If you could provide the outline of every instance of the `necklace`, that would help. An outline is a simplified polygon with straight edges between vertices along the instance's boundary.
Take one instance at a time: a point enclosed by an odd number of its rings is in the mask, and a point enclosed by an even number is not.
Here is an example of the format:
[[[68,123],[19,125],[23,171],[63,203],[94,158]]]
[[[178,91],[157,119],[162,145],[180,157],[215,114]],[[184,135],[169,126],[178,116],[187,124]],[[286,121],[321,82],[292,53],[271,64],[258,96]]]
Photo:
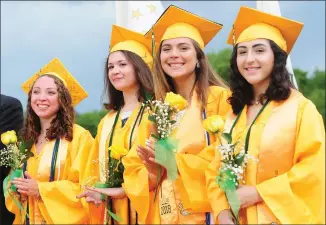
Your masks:
[[[252,100],[252,104],[257,105],[261,104],[260,103],[258,99],[254,100]]]

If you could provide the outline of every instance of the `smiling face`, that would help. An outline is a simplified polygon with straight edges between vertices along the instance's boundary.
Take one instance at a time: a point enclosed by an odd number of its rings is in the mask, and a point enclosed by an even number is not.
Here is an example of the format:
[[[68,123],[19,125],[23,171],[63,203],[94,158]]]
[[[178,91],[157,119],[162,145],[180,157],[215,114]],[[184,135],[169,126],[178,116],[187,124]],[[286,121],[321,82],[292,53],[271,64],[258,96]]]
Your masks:
[[[60,107],[58,98],[59,96],[57,85],[55,83],[53,78],[46,76],[42,76],[36,80],[33,86],[32,92],[31,95],[31,106],[33,110],[40,119],[49,119],[55,117]]]
[[[133,65],[121,51],[117,51],[110,54],[108,60],[108,76],[110,81],[114,87],[116,89],[123,92],[132,89],[137,89],[138,87],[138,83],[136,77],[136,73]]]
[[[163,40],[160,55],[160,59],[161,65],[165,73],[173,79],[182,79],[187,78],[190,76],[195,76],[195,68],[197,61],[197,56],[196,51],[191,39],[187,38],[177,38],[173,39]]]
[[[268,40],[264,39],[256,39],[251,41],[239,43],[237,49],[237,66],[241,74],[247,81],[249,83],[254,86],[262,86],[267,88],[270,82],[271,78],[271,73],[273,69],[274,63],[274,54],[272,49]]]

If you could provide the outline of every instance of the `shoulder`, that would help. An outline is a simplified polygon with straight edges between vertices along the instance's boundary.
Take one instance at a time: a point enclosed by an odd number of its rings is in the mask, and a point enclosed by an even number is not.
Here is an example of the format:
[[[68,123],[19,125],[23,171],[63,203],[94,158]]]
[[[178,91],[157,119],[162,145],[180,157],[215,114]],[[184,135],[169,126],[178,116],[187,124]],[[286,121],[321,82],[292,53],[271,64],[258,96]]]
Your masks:
[[[231,91],[228,89],[223,87],[217,86],[210,86],[208,92],[208,103],[210,103],[218,100],[219,99],[227,99],[230,95],[231,97]]]
[[[16,98],[9,96],[8,96],[1,94],[1,102],[0,100],[1,105],[1,109],[10,108],[22,108],[22,105],[20,101]]]
[[[85,135],[87,136],[89,135],[91,136],[90,132],[83,127],[77,124],[74,124],[73,129],[73,134],[74,138],[78,138],[82,136],[86,136]]]

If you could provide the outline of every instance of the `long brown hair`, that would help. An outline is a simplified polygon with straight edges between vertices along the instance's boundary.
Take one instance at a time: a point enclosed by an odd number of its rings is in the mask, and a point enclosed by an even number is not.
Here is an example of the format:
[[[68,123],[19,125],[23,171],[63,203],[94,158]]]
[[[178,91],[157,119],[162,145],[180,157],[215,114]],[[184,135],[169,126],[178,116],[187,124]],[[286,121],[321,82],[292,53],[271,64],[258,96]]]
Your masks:
[[[133,66],[136,76],[136,80],[139,86],[138,95],[138,100],[141,101],[145,99],[145,93],[153,95],[153,79],[151,71],[149,67],[140,56],[130,51],[124,50],[119,50],[124,54],[127,59]],[[108,63],[109,55],[106,60],[104,72],[104,89],[102,94],[102,98],[107,97],[109,101],[108,104],[105,104],[105,108],[109,110],[113,109],[114,110],[118,109],[124,105],[124,100],[122,91],[117,90],[110,81],[108,77]]]
[[[28,100],[27,104],[26,117],[23,129],[21,131],[21,135],[24,141],[31,141],[36,143],[39,136],[41,132],[41,128],[40,119],[33,110],[31,106],[31,97],[34,85],[37,80],[41,77],[47,76],[53,79],[57,87],[58,93],[59,109],[55,117],[52,119],[50,127],[46,132],[46,138],[49,140],[53,140],[57,138],[64,138],[69,141],[72,141],[73,137],[73,129],[75,113],[72,103],[72,99],[70,94],[68,90],[60,79],[53,75],[48,74],[44,74],[37,79],[34,83],[28,94]]]
[[[199,46],[196,41],[191,39],[194,46],[199,64],[199,68],[195,67],[195,74],[196,76],[195,81],[196,89],[197,93],[200,98],[202,103],[202,107],[206,107],[208,95],[209,86],[216,86],[227,87],[224,81],[220,76],[216,74],[210,65],[206,56],[202,49]],[[167,74],[164,71],[161,64],[161,60],[160,55],[162,47],[162,43],[161,42],[159,49],[156,54],[156,57],[154,71],[154,81],[155,99],[164,99],[167,92],[176,92],[173,82],[172,78]]]

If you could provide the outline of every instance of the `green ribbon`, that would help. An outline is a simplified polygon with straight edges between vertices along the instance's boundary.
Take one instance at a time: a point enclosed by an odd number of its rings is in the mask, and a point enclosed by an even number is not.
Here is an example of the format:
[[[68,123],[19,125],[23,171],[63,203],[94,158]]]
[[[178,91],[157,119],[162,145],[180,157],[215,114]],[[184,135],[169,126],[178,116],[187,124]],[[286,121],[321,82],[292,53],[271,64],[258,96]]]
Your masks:
[[[18,178],[23,177],[23,170],[21,169],[16,169],[12,171],[11,171],[9,175],[4,179],[3,184],[3,191],[5,199],[8,195],[12,198],[12,199],[14,203],[19,209],[22,213],[24,210],[25,212],[24,207],[19,201],[18,202],[15,198],[9,191],[8,186],[9,182],[13,180],[14,178]],[[10,188],[11,191],[16,192],[17,192],[17,188],[13,183]],[[28,215],[26,211],[27,217]]]
[[[236,193],[237,188],[236,183],[237,178],[235,174],[233,174],[231,169],[227,169],[220,172],[219,176],[215,179],[221,189],[225,192],[226,195],[233,214],[234,214],[234,216],[238,223],[238,216],[240,208],[240,201]]]
[[[163,139],[157,141],[155,145],[155,158],[156,162],[160,164],[166,168],[167,172],[167,178],[170,180],[174,180],[177,178],[178,174],[177,166],[175,156],[175,149],[176,151],[178,145],[178,141],[170,137]]]

